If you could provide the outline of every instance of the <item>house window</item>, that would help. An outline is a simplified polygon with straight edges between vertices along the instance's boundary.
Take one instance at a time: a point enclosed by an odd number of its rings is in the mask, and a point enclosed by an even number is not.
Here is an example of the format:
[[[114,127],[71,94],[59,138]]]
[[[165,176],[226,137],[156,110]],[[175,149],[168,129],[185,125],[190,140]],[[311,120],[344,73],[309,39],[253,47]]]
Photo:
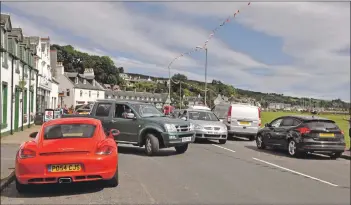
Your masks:
[[[127,101],[129,98],[129,96],[126,96]]]
[[[76,77],[75,80],[75,84],[78,84],[78,77]]]
[[[137,97],[137,100],[140,100],[140,97]]]
[[[151,98],[151,101],[155,100],[153,99],[155,98]]]
[[[95,86],[95,80],[93,78],[93,86]]]
[[[80,89],[80,97],[82,97],[83,93],[82,89],[81,91]]]
[[[144,100],[146,98],[142,97],[141,100]]]
[[[124,97],[122,96],[120,96],[120,99],[124,99]]]
[[[97,97],[99,97],[99,91],[97,91]]]
[[[133,100],[136,98],[133,96],[130,98]]]
[[[89,97],[91,97],[91,91],[89,91]]]
[[[85,80],[84,78],[83,83],[86,84],[86,79]]]
[[[147,96],[146,100],[148,101],[149,99]]]

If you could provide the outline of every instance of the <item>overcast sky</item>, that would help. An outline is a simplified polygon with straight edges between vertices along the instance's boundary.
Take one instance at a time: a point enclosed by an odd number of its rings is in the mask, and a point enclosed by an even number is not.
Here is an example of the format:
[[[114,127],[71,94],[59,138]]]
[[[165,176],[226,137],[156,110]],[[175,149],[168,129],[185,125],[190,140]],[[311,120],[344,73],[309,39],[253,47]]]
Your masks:
[[[350,2],[340,3],[326,2],[322,3],[308,2],[253,2],[249,6],[244,2],[225,3],[173,2],[52,2],[8,2],[1,5],[1,12],[10,13],[13,27],[22,27],[25,35],[51,36],[52,43],[69,44],[84,52],[110,56],[118,66],[123,66],[126,72],[139,73],[154,76],[168,77],[167,65],[178,55],[204,43],[213,29],[221,24],[227,17],[232,16],[239,9],[239,13],[217,31],[208,44],[208,80],[217,79],[239,88],[265,92],[275,92],[287,95],[312,97],[327,99],[340,98],[350,102]],[[180,58],[172,64],[172,73],[182,73],[193,79],[204,81],[204,72],[205,52],[199,51],[189,56]]]

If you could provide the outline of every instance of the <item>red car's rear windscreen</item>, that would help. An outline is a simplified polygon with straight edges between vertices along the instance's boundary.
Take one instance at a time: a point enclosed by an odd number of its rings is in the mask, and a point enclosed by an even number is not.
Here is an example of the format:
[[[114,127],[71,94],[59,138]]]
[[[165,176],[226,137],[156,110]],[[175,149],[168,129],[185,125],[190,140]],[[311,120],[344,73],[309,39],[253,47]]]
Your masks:
[[[56,125],[52,125],[45,128],[44,133],[44,139],[51,139],[70,138],[91,138],[94,134],[96,127],[95,125],[87,124],[60,124]]]

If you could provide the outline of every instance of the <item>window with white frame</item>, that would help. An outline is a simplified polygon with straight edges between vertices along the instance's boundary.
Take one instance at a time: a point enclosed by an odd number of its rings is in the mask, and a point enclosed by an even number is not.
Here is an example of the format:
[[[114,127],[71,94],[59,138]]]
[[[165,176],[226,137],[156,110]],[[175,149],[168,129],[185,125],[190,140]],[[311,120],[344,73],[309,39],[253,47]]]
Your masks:
[[[78,84],[78,77],[76,77],[75,80],[75,84]]]

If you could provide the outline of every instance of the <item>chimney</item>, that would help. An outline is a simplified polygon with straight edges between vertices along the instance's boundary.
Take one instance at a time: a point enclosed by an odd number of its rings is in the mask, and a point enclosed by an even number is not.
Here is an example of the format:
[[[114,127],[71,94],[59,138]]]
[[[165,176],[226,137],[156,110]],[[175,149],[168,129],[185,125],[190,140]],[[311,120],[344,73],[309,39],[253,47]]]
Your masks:
[[[57,62],[56,67],[58,76],[59,75],[63,75],[64,73],[64,67],[62,63],[63,62]]]

